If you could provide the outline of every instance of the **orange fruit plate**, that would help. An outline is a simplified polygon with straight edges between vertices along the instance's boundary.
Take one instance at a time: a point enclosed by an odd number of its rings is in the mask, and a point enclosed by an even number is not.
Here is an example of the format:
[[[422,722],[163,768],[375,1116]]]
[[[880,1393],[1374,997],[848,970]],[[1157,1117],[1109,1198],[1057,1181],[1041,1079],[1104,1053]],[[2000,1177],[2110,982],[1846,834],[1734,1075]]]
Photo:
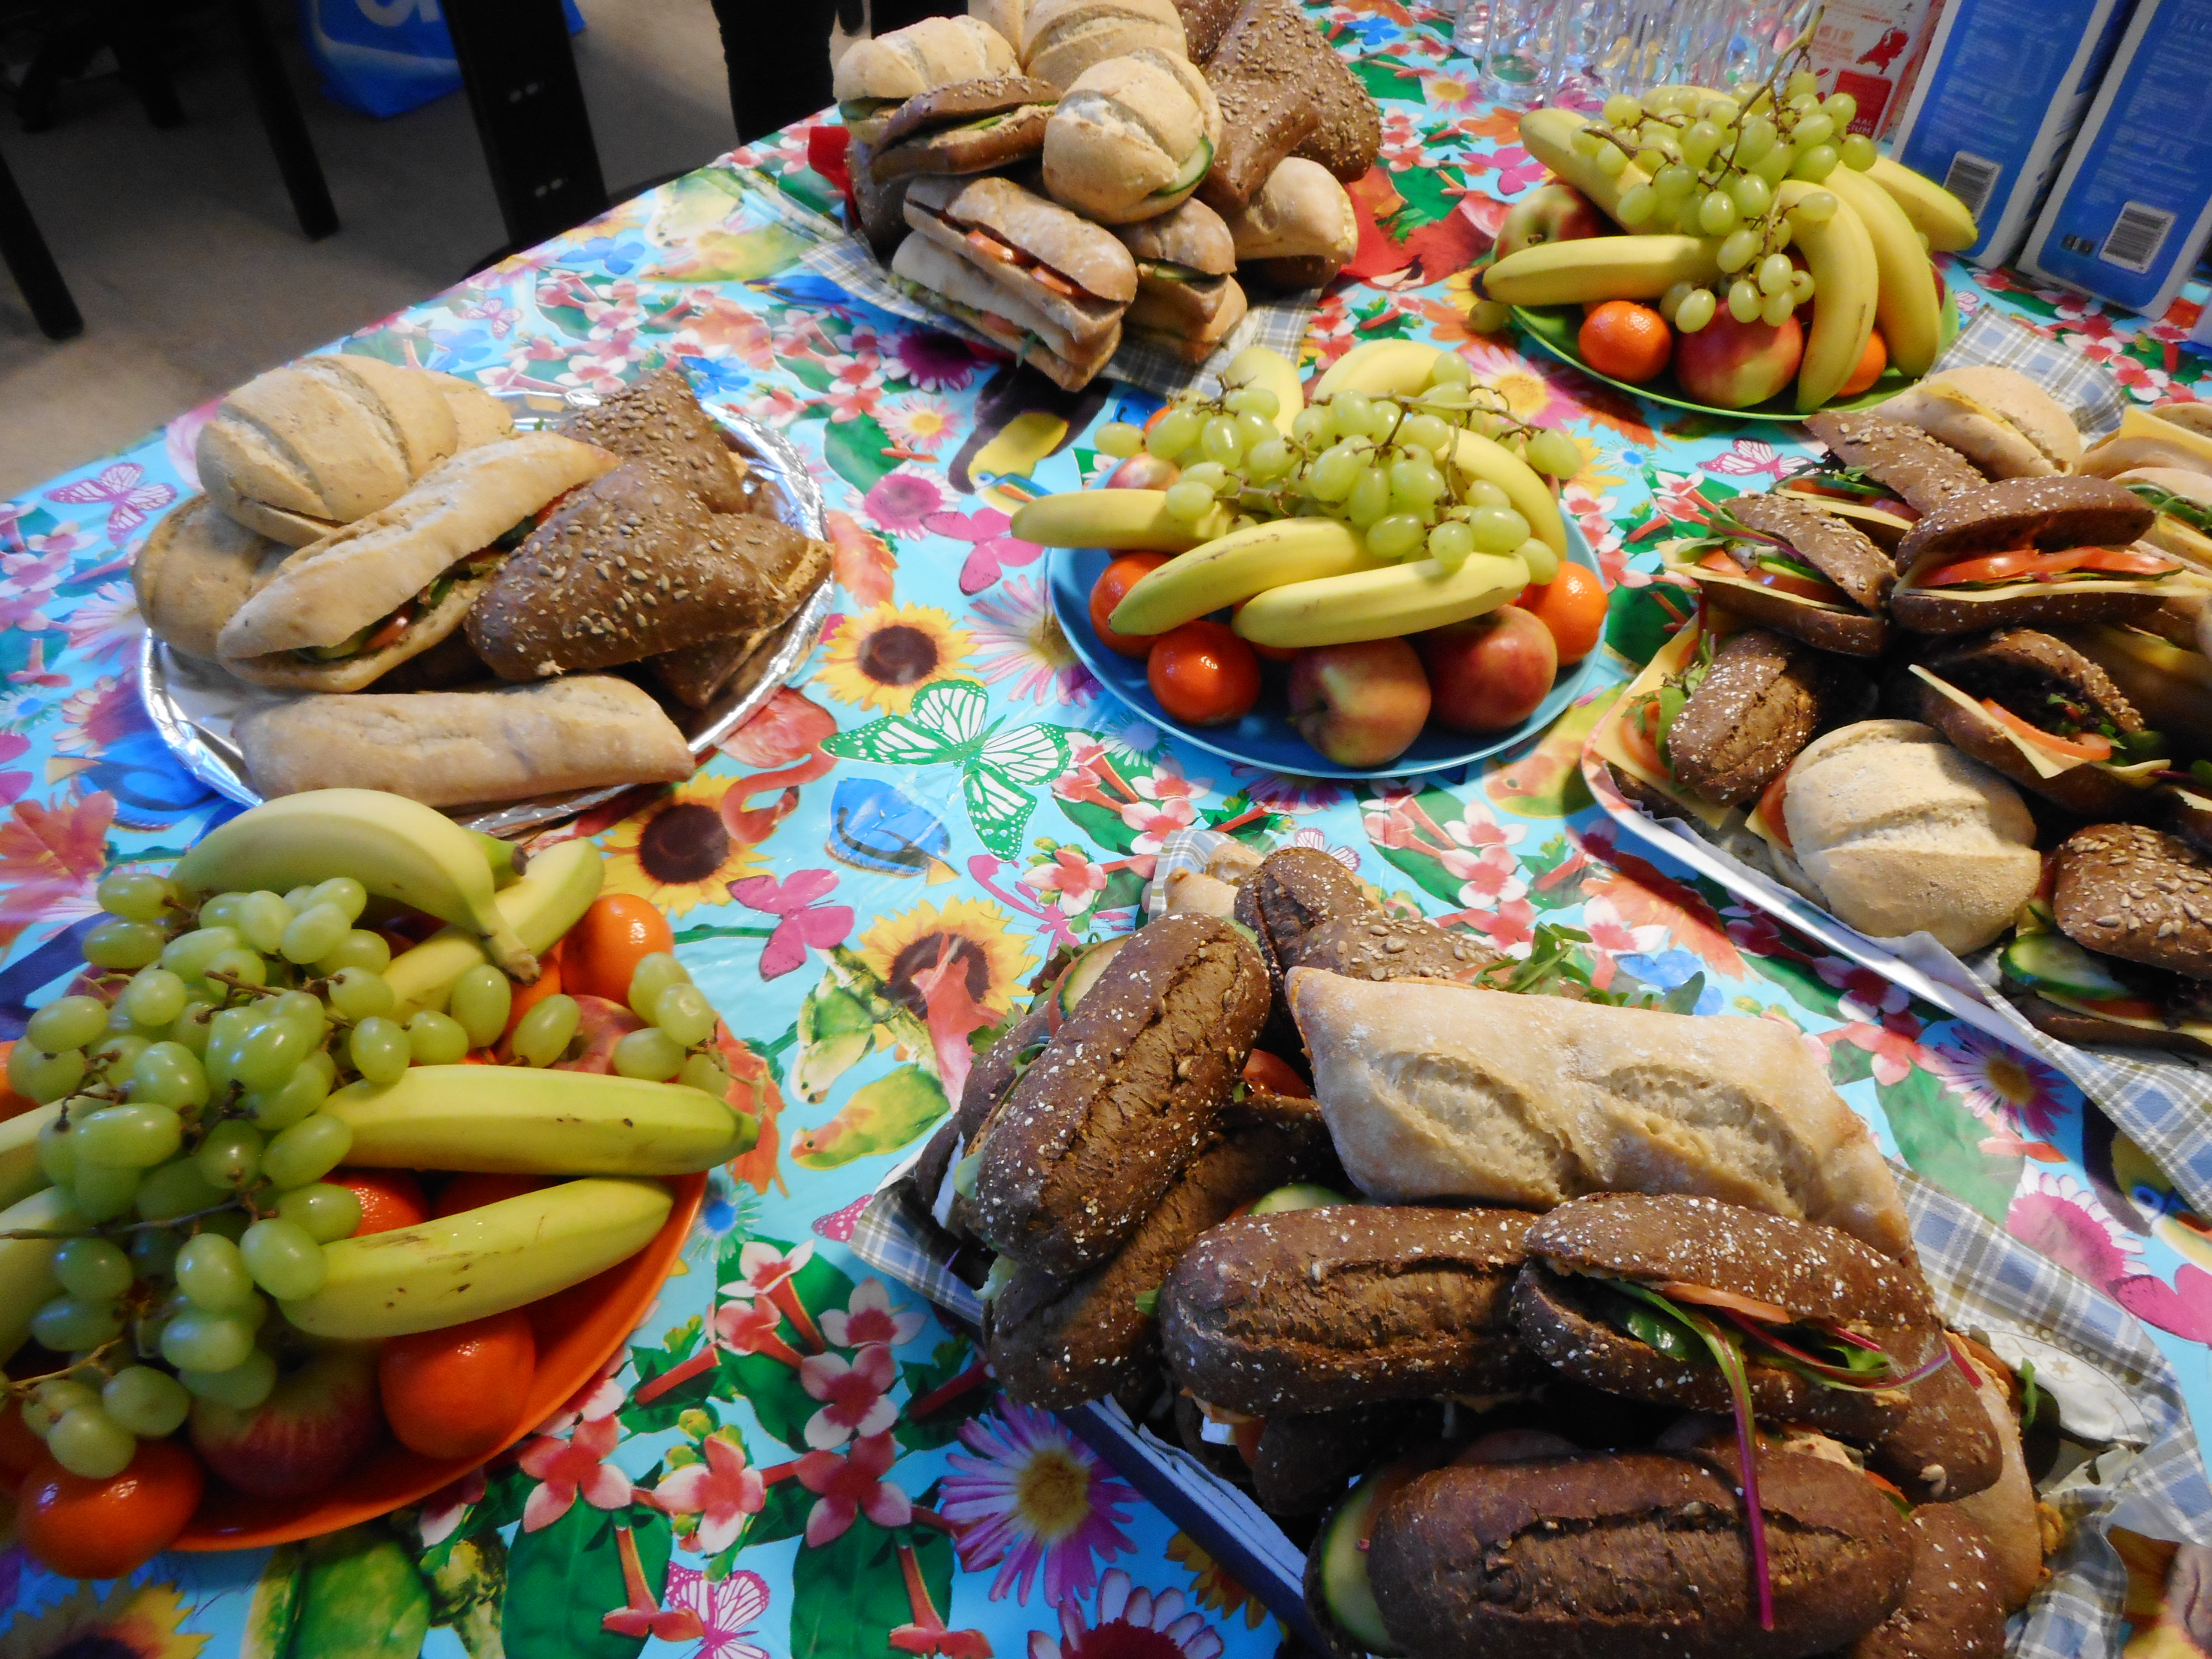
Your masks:
[[[483,1459],[435,1460],[411,1452],[386,1435],[342,1482],[324,1492],[286,1499],[254,1497],[210,1479],[207,1492],[193,1519],[170,1547],[190,1552],[228,1551],[296,1541],[339,1530],[418,1502],[532,1434],[589,1382],[622,1346],[659,1293],[684,1243],[704,1198],[705,1174],[667,1177],[675,1197],[672,1210],[659,1232],[637,1254],[599,1275],[528,1306],[539,1357],[520,1425],[504,1444]]]

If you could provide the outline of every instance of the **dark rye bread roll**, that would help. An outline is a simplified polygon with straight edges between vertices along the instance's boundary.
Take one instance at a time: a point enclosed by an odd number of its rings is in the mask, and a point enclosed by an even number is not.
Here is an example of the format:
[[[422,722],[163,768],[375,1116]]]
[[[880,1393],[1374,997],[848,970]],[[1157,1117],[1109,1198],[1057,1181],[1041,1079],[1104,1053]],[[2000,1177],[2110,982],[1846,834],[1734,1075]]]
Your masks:
[[[1759,1486],[1773,1601],[1774,1629],[1760,1629],[1750,1547],[1732,1458],[1635,1452],[1445,1468],[1419,1478],[1381,1501],[1367,1560],[1376,1603],[1390,1633],[1420,1659],[1802,1659],[1847,1648],[1891,1613],[1907,1585],[1914,1556],[1911,1532],[1894,1504],[1857,1472],[1813,1457],[1769,1454],[1759,1464]]]
[[[1978,632],[1993,627],[2125,623],[2158,611],[2165,600],[2154,584],[2067,583],[2024,579],[1981,588],[1918,586],[1921,580],[1941,567],[1974,556],[2026,549],[2056,551],[2086,546],[2125,547],[2153,527],[2156,511],[2125,487],[2099,477],[2063,476],[2006,479],[1960,493],[1923,515],[1899,543],[1895,559],[1904,578],[1891,594],[1891,612],[1899,626],[1917,632],[1942,635]]]
[[[1176,1176],[1166,1194],[1116,1255],[1103,1267],[1072,1281],[1024,1267],[984,1309],[984,1351],[1000,1382],[1015,1399],[1048,1409],[1066,1408],[1115,1393],[1158,1366],[1158,1321],[1139,1306],[1139,1298],[1156,1291],[1191,1243],[1235,1211],[1281,1185],[1310,1178],[1331,1162],[1325,1133],[1317,1123],[1304,1127],[1256,1126],[1238,1129],[1206,1151]]]
[[[1304,1051],[1284,998],[1284,981],[1303,937],[1334,920],[1375,915],[1376,909],[1359,881],[1335,859],[1318,849],[1291,847],[1272,852],[1237,889],[1232,919],[1252,931],[1267,970],[1270,999],[1268,1018],[1256,1044],[1297,1065]]]
[[[1923,515],[1955,495],[1980,488],[1988,481],[1965,457],[1916,427],[1873,413],[1816,412],[1805,419],[1808,430],[1843,463],[1861,469]]]
[[[748,510],[747,464],[730,449],[720,429],[704,411],[684,373],[672,362],[616,393],[566,419],[561,428],[566,436],[601,447],[629,460],[635,460],[690,491],[711,512],[732,513]]]
[[[2060,845],[2054,860],[2053,909],[2059,928],[2089,950],[2200,980],[2212,979],[2212,860],[2178,837],[2139,824],[2106,823],[2080,830]]]
[[[1937,1505],[1917,1510],[1911,1518],[1913,1555],[1911,1570],[1903,1598],[1887,1618],[1850,1649],[1847,1659],[1997,1659],[2005,1652],[2006,1632],[1987,1535],[1972,1520],[1949,1506]]]
[[[1443,1407],[1428,1401],[1388,1401],[1325,1412],[1273,1413],[1265,1419],[1250,1465],[1249,1475],[1255,1501],[1271,1515],[1289,1516],[1315,1514],[1344,1496],[1346,1486],[1379,1457],[1394,1448],[1437,1437],[1443,1432]]]
[[[982,1127],[969,1224],[991,1247],[1020,1264],[1071,1277],[1109,1261],[1158,1205],[1176,1175],[1208,1144],[1267,1010],[1267,974],[1256,950],[1231,923],[1204,915],[1171,915],[1146,925],[1117,954]]]
[[[1763,629],[1747,628],[1723,640],[1701,684],[1668,730],[1668,752],[1680,783],[1712,801],[1733,804],[1754,798],[1813,739],[1827,714],[1831,659],[1801,641]]]
[[[1993,1487],[2003,1473],[2003,1448],[1982,1406],[1974,1384],[1956,1358],[1911,1389],[1911,1405],[1903,1420],[1868,1451],[1868,1467],[1892,1482],[1914,1504],[1956,1501]]]
[[[1435,978],[1472,983],[1486,969],[1504,959],[1503,954],[1462,934],[1450,933],[1426,917],[1403,917],[1373,909],[1362,915],[1339,918],[1308,933],[1299,940],[1285,968],[1306,967],[1376,982],[1408,978]]]
[[[1249,1414],[1332,1410],[1386,1401],[1486,1395],[1518,1390],[1538,1371],[1510,1327],[1507,1302],[1529,1218],[1523,1212],[1334,1205],[1233,1219],[1209,1231],[1180,1261],[1161,1294],[1163,1352],[1181,1385],[1212,1403]]]
[[[1904,1368],[1915,1370],[1941,1352],[1943,1340],[1936,1311],[1912,1274],[1870,1248],[1832,1228],[1768,1216],[1711,1199],[1607,1193],[1571,1200],[1536,1221],[1527,1235],[1529,1261],[1514,1290],[1513,1317],[1522,1339],[1542,1358],[1574,1378],[1609,1392],[1726,1415],[1732,1400],[1718,1365],[1675,1358],[1618,1329],[1603,1316],[1607,1279],[1658,1289],[1674,1284],[1727,1293],[1782,1309],[1796,1321],[1842,1322],[1870,1336]],[[1754,1349],[1747,1369],[1756,1414],[1771,1424],[1803,1424],[1863,1443],[1881,1440],[1905,1427],[1911,1407],[1905,1390],[1875,1394],[1828,1388],[1791,1370],[1758,1362]]]

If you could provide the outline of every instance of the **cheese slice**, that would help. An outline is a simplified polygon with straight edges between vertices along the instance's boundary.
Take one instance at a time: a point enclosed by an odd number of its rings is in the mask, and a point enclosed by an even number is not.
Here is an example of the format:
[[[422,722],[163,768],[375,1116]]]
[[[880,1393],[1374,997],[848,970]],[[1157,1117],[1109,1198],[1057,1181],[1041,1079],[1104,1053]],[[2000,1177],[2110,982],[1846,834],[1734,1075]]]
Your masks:
[[[1848,501],[1808,489],[1792,489],[1786,481],[1779,489],[1796,499],[1838,517],[1855,520],[1889,532],[1890,545],[1911,529],[1915,521],[1866,503]],[[1883,538],[1870,537],[1879,542]]]
[[[1772,592],[1777,592],[1754,581],[1748,574],[1731,574],[1702,567],[1689,556],[1671,548],[1662,554],[1662,568],[1672,573],[1687,577],[1701,585],[1732,586]],[[1867,613],[1850,605],[1817,600],[1798,595],[1777,593],[1809,609],[1848,616],[1862,616]]]
[[[1704,799],[1632,757],[1620,738],[1620,728],[1631,711],[1693,660],[1701,635],[1698,623],[1686,624],[1651,659],[1599,722],[1588,744],[1598,756],[1641,783],[1673,800],[1711,829],[1719,830],[1737,815],[1736,808]]]
[[[2050,780],[2079,766],[2099,765],[2124,781],[2146,788],[2165,766],[2160,759],[2121,765],[2053,755],[1994,718],[1969,694],[1929,672],[1923,665],[1911,665],[1911,673],[1974,715],[1985,726],[1997,733],[2021,754],[2041,778]]]
[[[2212,438],[2131,406],[2124,414],[2118,430],[2090,450],[2075,467],[2078,473],[2109,477],[2136,468],[2170,466],[2212,476]]]

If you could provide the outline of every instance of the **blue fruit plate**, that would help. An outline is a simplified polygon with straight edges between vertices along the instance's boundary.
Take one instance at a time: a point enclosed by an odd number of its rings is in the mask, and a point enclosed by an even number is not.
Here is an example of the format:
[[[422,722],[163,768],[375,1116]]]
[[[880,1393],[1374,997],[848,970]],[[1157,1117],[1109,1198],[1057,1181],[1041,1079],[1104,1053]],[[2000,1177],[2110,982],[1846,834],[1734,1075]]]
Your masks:
[[[1090,591],[1116,554],[1092,548],[1053,550],[1048,580],[1056,617],[1076,655],[1106,688],[1149,722],[1204,750],[1270,771],[1340,780],[1407,776],[1460,767],[1505,750],[1539,733],[1588,687],[1596,669],[1596,652],[1563,673],[1546,698],[1526,720],[1505,732],[1480,734],[1456,732],[1432,721],[1406,751],[1383,769],[1356,769],[1331,763],[1308,744],[1285,719],[1283,665],[1263,662],[1264,686],[1255,708],[1233,724],[1199,728],[1177,721],[1163,711],[1147,684],[1146,661],[1111,652],[1098,641],[1088,617]],[[1587,541],[1571,519],[1565,521],[1569,560],[1595,572],[1599,568]]]

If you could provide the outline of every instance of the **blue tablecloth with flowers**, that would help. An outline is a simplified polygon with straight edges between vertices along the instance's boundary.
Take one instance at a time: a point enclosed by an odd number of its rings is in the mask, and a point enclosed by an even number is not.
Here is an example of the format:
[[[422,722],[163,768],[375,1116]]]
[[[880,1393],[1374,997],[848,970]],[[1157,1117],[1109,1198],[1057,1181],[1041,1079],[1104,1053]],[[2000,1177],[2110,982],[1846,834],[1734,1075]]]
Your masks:
[[[664,1294],[615,1364],[511,1455],[411,1511],[327,1546],[161,1559],[127,1582],[78,1585],[0,1549],[0,1659],[336,1659],[342,1656],[872,1659],[890,1651],[980,1659],[1237,1659],[1273,1652],[1279,1632],[1255,1599],[1052,1418],[997,1395],[971,1346],[846,1249],[858,1207],[957,1097],[972,1048],[1054,949],[1127,928],[1162,837],[1194,823],[1325,849],[1390,896],[1515,953],[1562,945],[1599,984],[1622,970],[1664,988],[1704,975],[1699,1011],[1749,1012],[1800,1028],[1892,1152],[2117,1299],[2156,1332],[2197,1406],[2212,1406],[2212,1242],[2161,1176],[2057,1074],[1618,843],[1575,763],[1610,685],[1533,745],[1470,773],[1356,788],[1259,773],[1170,742],[1103,692],[1073,656],[1048,608],[1041,550],[1008,535],[1010,507],[1101,470],[1086,434],[1105,418],[1143,419],[1150,399],[1105,384],[1066,395],[976,348],[861,307],[807,273],[776,193],[832,210],[833,191],[807,164],[811,122],[740,151],[343,342],[340,348],[467,375],[499,392],[610,391],[665,356],[679,360],[703,396],[786,429],[810,459],[830,501],[838,613],[806,670],[691,781],[593,819],[613,886],[665,907],[686,963],[728,1018],[727,1053],[763,1115],[759,1148],[714,1176],[702,1220]],[[199,411],[0,507],[0,1036],[72,963],[106,863],[164,858],[230,810],[170,760],[139,706],[130,562],[155,520],[190,489]],[[1355,192],[1381,237],[1322,304],[1304,349],[1310,373],[1362,339],[1414,336],[1456,349],[1527,418],[1568,432],[1587,457],[1565,499],[1614,585],[1649,584],[1655,520],[1702,483],[1758,487],[1796,454],[1790,429],[1731,423],[1638,402],[1468,329],[1469,264],[1540,169],[1516,143],[1514,112],[1482,103],[1443,16],[1382,0],[1313,9],[1386,111],[1382,161]],[[1960,307],[1996,306],[2106,364],[2138,398],[2194,396],[2208,361],[2182,346],[2197,301],[2151,320],[1954,265]],[[2151,1632],[2170,1550],[2141,1551],[2142,1643],[2212,1639],[2197,1561],[2185,1554],[2165,1632]],[[289,1627],[276,1613],[294,1591],[328,1613]]]

